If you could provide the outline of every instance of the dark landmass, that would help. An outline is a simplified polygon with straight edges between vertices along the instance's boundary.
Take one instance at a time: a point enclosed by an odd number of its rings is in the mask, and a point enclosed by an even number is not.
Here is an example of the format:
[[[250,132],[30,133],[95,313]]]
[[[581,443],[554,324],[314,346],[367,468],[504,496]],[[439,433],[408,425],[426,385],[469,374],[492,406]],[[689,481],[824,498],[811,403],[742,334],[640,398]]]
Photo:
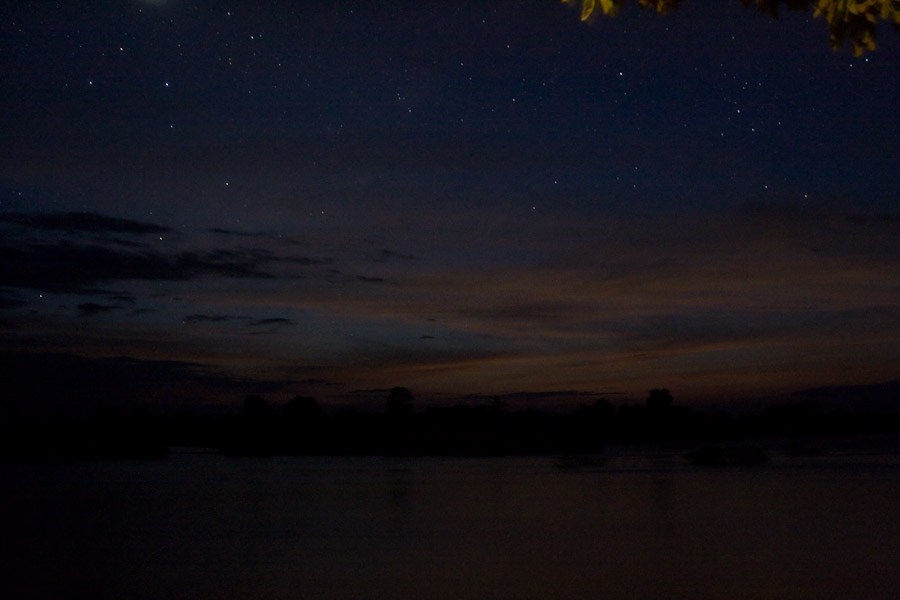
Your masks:
[[[0,420],[0,455],[9,458],[33,458],[50,461],[77,458],[164,458],[172,447],[204,448],[235,456],[310,455],[416,455],[489,456],[535,454],[575,456],[599,453],[610,444],[657,443],[674,447],[697,447],[685,457],[694,464],[743,464],[765,462],[745,441],[779,437],[789,440],[785,450],[790,456],[819,453],[817,438],[900,432],[900,410],[851,412],[841,407],[824,408],[818,401],[802,400],[774,405],[754,414],[737,416],[677,406],[667,389],[651,390],[645,403],[614,405],[604,398],[565,414],[534,409],[512,410],[501,401],[477,406],[462,405],[415,410],[412,392],[398,387],[391,390],[381,411],[364,412],[350,408],[328,416],[314,398],[297,396],[283,406],[274,406],[257,394],[245,398],[236,416],[201,416],[187,411],[165,418],[140,409],[126,415],[104,406],[90,419],[27,419],[13,406],[4,407]]]
[[[769,459],[767,453],[759,446],[747,443],[735,445],[706,445],[686,453],[685,457],[691,465],[707,466],[748,466],[765,464]]]

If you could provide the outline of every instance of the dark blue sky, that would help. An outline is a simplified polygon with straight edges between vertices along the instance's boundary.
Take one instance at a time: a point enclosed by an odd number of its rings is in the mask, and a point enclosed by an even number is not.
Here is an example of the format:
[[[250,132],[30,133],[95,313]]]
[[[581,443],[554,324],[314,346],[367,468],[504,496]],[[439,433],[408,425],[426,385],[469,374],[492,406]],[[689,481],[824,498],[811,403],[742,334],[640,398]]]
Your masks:
[[[812,386],[874,383],[897,377],[900,351],[900,119],[900,36],[881,26],[878,50],[856,58],[847,50],[832,52],[823,20],[791,12],[776,21],[729,1],[688,1],[667,17],[629,6],[619,16],[582,23],[576,8],[551,0],[519,2],[225,2],[110,0],[75,6],[25,2],[8,9],[0,29],[0,233],[0,342],[5,352],[91,362],[121,357],[156,367],[142,377],[162,389],[190,379],[185,401],[210,400],[209,383],[229,380],[277,394],[306,393],[339,403],[362,391],[406,384],[423,397],[567,390],[635,396],[659,385],[695,399],[753,397]]]

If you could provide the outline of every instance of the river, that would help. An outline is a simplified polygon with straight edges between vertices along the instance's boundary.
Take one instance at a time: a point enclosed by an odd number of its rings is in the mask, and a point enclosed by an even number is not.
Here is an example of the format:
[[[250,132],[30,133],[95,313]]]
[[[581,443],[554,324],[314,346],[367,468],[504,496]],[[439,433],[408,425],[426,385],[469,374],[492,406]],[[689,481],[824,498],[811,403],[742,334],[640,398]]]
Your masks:
[[[679,453],[618,449],[593,464],[560,469],[552,457],[456,458],[302,457],[235,459],[212,454],[176,453],[163,462],[91,461],[52,465],[1,463],[3,561],[0,594],[3,598],[230,599],[565,599],[896,599],[900,583],[900,454],[850,451],[798,458],[778,455],[766,466],[740,468],[690,467]]]

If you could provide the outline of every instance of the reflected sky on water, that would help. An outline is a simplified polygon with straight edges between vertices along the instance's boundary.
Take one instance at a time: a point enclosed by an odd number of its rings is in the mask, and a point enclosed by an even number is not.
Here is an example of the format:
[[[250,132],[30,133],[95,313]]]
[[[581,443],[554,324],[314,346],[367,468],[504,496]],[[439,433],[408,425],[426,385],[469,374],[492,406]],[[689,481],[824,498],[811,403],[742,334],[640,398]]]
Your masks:
[[[5,550],[10,571],[5,597],[55,598],[74,589],[96,598],[510,598],[892,598],[900,582],[895,566],[900,550],[900,522],[895,500],[900,490],[900,460],[882,455],[836,455],[799,459],[779,458],[763,468],[695,469],[673,454],[609,456],[601,465],[569,469],[556,468],[551,457],[484,459],[291,458],[264,460],[225,459],[215,455],[175,455],[165,462],[104,462],[35,467],[7,464],[1,470],[9,484],[4,510]]]

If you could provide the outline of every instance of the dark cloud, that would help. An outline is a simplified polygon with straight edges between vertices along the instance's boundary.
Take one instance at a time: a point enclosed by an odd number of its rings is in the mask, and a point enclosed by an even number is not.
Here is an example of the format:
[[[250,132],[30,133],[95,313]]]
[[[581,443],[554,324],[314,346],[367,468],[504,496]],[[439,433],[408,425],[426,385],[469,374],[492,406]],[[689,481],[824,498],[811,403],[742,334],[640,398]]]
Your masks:
[[[138,248],[143,247],[143,243],[131,240],[127,240],[120,238],[110,238],[105,240],[106,242],[127,248]]]
[[[119,305],[103,305],[93,302],[83,303],[78,305],[78,316],[83,318],[86,317],[92,317],[97,315],[110,313],[121,308]]]
[[[18,296],[4,289],[0,288],[0,310],[6,310],[25,306],[27,303],[19,298]]]
[[[191,314],[184,317],[185,321],[190,322],[206,322],[219,323],[240,320],[246,320],[246,317],[242,317],[227,315],[217,315],[195,314]]]
[[[61,213],[28,214],[20,213],[6,213],[0,214],[0,221],[43,230],[73,232],[102,233],[157,234],[169,232],[169,228],[155,224],[135,221],[127,219],[110,217],[100,214],[84,212],[65,212]]]
[[[247,232],[232,230],[228,230],[220,228],[212,228],[208,230],[213,233],[224,235],[242,237],[246,237],[250,238],[257,237],[263,237],[267,234],[256,232]]]
[[[590,401],[589,393],[558,388],[597,390],[597,380],[637,396],[646,386],[663,385],[692,392],[757,368],[758,381],[746,374],[741,386],[783,387],[769,376],[774,367],[758,358],[763,349],[785,349],[791,340],[851,339],[844,330],[878,333],[882,348],[895,347],[896,261],[897,238],[892,217],[851,217],[845,209],[819,213],[762,205],[738,214],[615,217],[577,225],[545,221],[500,236],[499,216],[479,219],[485,228],[472,234],[467,220],[445,237],[421,234],[440,243],[464,242],[473,255],[443,261],[435,248],[405,240],[429,260],[416,260],[390,250],[394,241],[354,234],[322,233],[315,250],[286,246],[273,234],[232,235],[201,229],[162,240],[138,238],[135,246],[89,240],[63,230],[27,235],[7,223],[0,248],[0,308],[7,308],[4,335],[16,343],[32,343],[31,350],[119,353],[157,359],[158,340],[184,346],[178,358],[203,361],[293,385],[311,375],[343,381],[341,389],[413,384],[426,400],[440,390],[457,397],[470,391],[493,390],[556,390],[538,395],[505,393],[504,402],[539,406]],[[786,349],[771,361],[814,384]],[[660,383],[643,383],[645,367]],[[133,332],[134,343],[122,341],[121,329]],[[137,318],[152,306],[159,318]],[[293,371],[297,364],[318,365],[316,370]],[[878,364],[866,367],[880,376],[888,368]],[[498,260],[474,261],[484,251]],[[383,403],[383,392],[371,394],[371,402]],[[266,357],[247,366],[255,351]],[[526,258],[515,258],[529,241]]]
[[[250,327],[255,329],[249,332],[252,335],[262,335],[277,334],[284,326],[291,326],[295,324],[293,320],[286,318],[263,318],[250,323]]]
[[[264,318],[251,323],[251,326],[255,327],[270,326],[277,325],[275,326],[288,325],[293,325],[296,323],[292,320],[287,318]]]
[[[296,257],[280,257],[272,259],[280,262],[297,264],[307,266],[316,266],[333,264],[334,259],[326,257],[320,258],[314,258],[302,256]]]
[[[79,292],[85,295],[100,296],[114,302],[128,304],[135,304],[136,300],[132,295],[122,291],[117,291],[102,289],[84,289]]]
[[[338,382],[333,381],[325,379],[317,378],[308,378],[295,382],[302,385],[310,385],[333,386],[338,386],[343,385]]]
[[[574,390],[553,390],[549,391],[537,392],[518,391],[495,395],[471,394],[463,397],[467,400],[491,400],[510,401],[518,403],[529,403],[540,402],[549,400],[572,399],[596,399],[605,395],[614,395],[618,392],[610,391],[602,393],[598,392]]]
[[[63,241],[55,244],[0,245],[0,285],[43,290],[81,292],[85,286],[128,280],[191,280],[207,275],[235,278],[272,278],[271,274],[261,270],[268,258],[257,253],[244,253],[222,250],[203,252],[185,251],[168,255],[149,250],[134,252],[118,250],[95,244],[84,245]]]
[[[209,257],[225,261],[241,261],[254,260],[260,263],[274,263],[295,264],[305,266],[317,266],[333,264],[334,259],[329,257],[315,257],[288,255],[281,255],[267,248],[257,247],[236,247],[238,248],[218,249],[209,251]],[[238,235],[244,237],[259,237],[266,238],[277,246],[285,241],[267,234],[247,234],[233,233],[229,235]]]
[[[612,388],[600,391],[576,390],[554,390],[539,392],[518,391],[499,394],[469,394],[459,397],[458,402],[473,405],[497,405],[501,407],[508,406],[514,410],[524,408],[548,409],[553,410],[563,407],[570,407],[591,403],[602,398],[625,395],[623,391]]]
[[[7,227],[6,234],[0,241],[0,286],[62,292],[93,293],[85,288],[115,281],[185,281],[207,276],[231,278],[246,278],[303,277],[289,270],[289,266],[313,267],[333,264],[334,258],[296,255],[291,252],[276,252],[277,247],[286,245],[297,246],[295,241],[268,234],[246,233],[215,229],[210,231],[220,234],[261,240],[273,246],[193,248],[173,250],[170,244],[156,246],[156,241],[96,235],[87,240],[79,234],[160,234],[171,231],[168,227],[91,213],[61,213],[41,214],[5,213],[0,216],[0,224],[22,226],[26,231]]]
[[[244,322],[251,321],[247,325],[254,328],[263,327],[277,328],[275,327],[295,325],[295,321],[291,319],[281,317],[267,318],[253,320],[249,317],[232,315],[216,314],[189,314],[184,317],[185,321],[191,323],[216,323],[239,322]]]
[[[390,390],[390,388],[369,388],[367,389],[353,389],[346,392],[343,395],[347,397],[364,397],[366,398],[374,396],[386,397]]]

